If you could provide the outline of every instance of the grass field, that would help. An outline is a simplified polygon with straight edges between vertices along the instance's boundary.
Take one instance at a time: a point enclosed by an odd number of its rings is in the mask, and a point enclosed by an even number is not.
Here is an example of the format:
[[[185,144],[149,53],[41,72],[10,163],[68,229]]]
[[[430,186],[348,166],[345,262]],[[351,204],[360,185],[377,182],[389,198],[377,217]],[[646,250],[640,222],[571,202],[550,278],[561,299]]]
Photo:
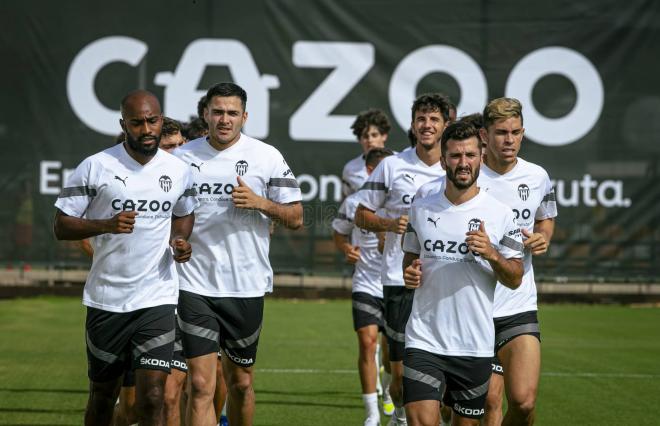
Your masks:
[[[543,339],[543,366],[537,418],[537,425],[660,425],[660,309],[612,306],[544,305],[540,311]],[[267,299],[266,315],[259,351],[255,386],[257,401],[256,425],[362,425],[363,411],[358,378],[355,365],[357,345],[351,326],[350,301],[288,301]],[[83,332],[84,326],[84,309],[77,298],[38,298],[0,301],[0,425],[81,425],[87,393],[86,365]]]

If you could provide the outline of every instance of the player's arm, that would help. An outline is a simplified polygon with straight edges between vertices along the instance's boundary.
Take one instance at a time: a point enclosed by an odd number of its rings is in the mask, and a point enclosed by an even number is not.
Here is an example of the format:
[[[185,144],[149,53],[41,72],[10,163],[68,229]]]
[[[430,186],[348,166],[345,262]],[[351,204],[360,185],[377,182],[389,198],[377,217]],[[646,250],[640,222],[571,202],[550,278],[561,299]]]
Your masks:
[[[190,244],[188,241],[194,225],[194,212],[185,216],[180,217],[172,215],[170,245],[174,252],[173,257],[176,262],[181,263],[187,262],[191,258],[192,249]]]
[[[421,261],[419,258],[419,254],[410,252],[404,252],[404,256],[402,264],[403,270],[403,275],[405,287],[409,289],[415,289],[420,287],[421,285],[422,272],[421,267]]]
[[[346,262],[350,264],[356,264],[360,257],[360,251],[359,247],[350,244],[348,235],[342,234],[334,230],[333,236],[333,240],[335,247],[345,255]]]
[[[496,279],[502,284],[509,288],[514,289],[518,288],[522,282],[522,278],[524,270],[521,258],[505,258],[492,244],[486,232],[484,222],[481,222],[479,230],[468,232],[466,240],[469,249],[474,252],[479,254],[484,260],[488,261],[494,272]]]
[[[408,221],[408,215],[401,215],[400,217],[392,219],[380,217],[373,211],[360,204],[357,209],[355,216],[355,225],[361,228],[373,232],[391,232],[399,234],[403,234],[406,229]]]
[[[93,258],[94,250],[90,243],[88,239],[83,239],[78,242],[80,248],[88,257]]]
[[[550,242],[554,232],[555,222],[554,218],[548,218],[535,221],[533,233],[531,233],[524,229],[522,230],[523,234],[526,238],[523,243],[525,248],[531,250],[533,255],[540,255],[547,252]]]
[[[233,189],[232,197],[235,207],[245,209],[253,209],[258,210],[277,222],[282,224],[286,227],[294,230],[300,228],[303,223],[303,212],[302,205],[299,201],[283,204],[275,202],[254,193],[245,183],[240,177],[237,177],[238,186]]]
[[[57,208],[54,221],[54,234],[58,240],[80,240],[99,235],[109,233],[115,234],[128,233],[132,233],[135,222],[135,217],[139,214],[134,211],[123,211],[109,219],[102,219],[94,220],[76,217],[67,215]]]

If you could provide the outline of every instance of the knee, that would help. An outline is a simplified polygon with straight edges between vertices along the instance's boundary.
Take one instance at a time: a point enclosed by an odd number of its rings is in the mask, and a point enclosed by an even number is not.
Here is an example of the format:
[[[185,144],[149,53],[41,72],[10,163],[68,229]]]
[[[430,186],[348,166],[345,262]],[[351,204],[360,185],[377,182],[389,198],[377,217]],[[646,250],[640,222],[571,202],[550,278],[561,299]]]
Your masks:
[[[228,387],[229,392],[236,396],[242,397],[246,395],[252,391],[252,379],[251,375],[246,374],[233,377],[230,382]]]
[[[489,391],[487,395],[485,405],[486,411],[490,411],[501,410],[502,402],[502,396],[500,392],[493,392]]]
[[[532,415],[535,409],[536,395],[534,391],[529,391],[514,398],[509,403],[510,407],[519,412],[522,416],[527,417],[530,415]]]
[[[210,399],[213,397],[215,390],[215,382],[214,378],[206,376],[202,374],[193,374],[191,378],[191,387],[192,395],[193,399]]]
[[[158,383],[150,383],[140,396],[139,401],[140,409],[149,412],[159,410],[163,406],[164,398],[164,389],[162,385]]]

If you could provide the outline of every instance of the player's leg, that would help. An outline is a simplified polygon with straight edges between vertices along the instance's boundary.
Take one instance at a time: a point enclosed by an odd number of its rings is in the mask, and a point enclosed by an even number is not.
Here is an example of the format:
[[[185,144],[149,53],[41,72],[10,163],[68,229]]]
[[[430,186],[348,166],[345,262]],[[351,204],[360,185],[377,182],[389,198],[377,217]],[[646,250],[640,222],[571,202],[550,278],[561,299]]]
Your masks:
[[[530,311],[495,319],[497,355],[501,362],[504,375],[504,384],[508,407],[502,422],[503,425],[530,425],[534,423],[536,398],[539,382],[541,358],[540,351],[540,331],[536,311]]]
[[[227,388],[223,372],[222,365],[221,352],[219,351],[217,360],[216,379],[216,386],[214,396],[214,405],[217,423],[223,426],[223,422],[227,423],[227,419],[225,411],[225,407],[227,396]]]
[[[403,407],[403,360],[405,345],[405,329],[412,307],[413,291],[400,287],[384,286],[384,293],[385,315],[385,328],[388,341],[391,372],[392,379],[389,387],[390,395],[395,406],[395,412],[390,423],[393,424],[405,424],[405,411]]]
[[[447,386],[443,399],[445,405],[453,409],[451,424],[455,426],[478,426],[485,412],[486,395],[488,391],[492,368],[491,358],[456,356],[438,356],[440,367],[445,373]]]
[[[215,393],[216,379],[217,353],[219,349],[220,328],[214,306],[218,298],[211,298],[185,291],[179,291],[178,320],[181,331],[183,347],[186,359],[190,384],[190,390],[188,406],[186,413],[186,424],[193,425],[210,425],[215,424],[215,412],[213,408],[213,398]]]
[[[183,391],[186,382],[187,372],[187,365],[183,351],[180,328],[175,321],[175,336],[174,349],[171,367],[171,374],[167,377],[165,387],[165,417],[168,426],[180,426],[181,422],[182,404],[184,392]]]
[[[503,417],[502,412],[502,406],[504,391],[503,369],[498,358],[494,356],[492,363],[492,372],[486,401],[485,414],[481,424],[485,426],[501,426]]]
[[[444,373],[436,362],[437,356],[425,351],[414,349],[406,349],[404,357],[403,389],[405,408],[408,425],[413,426],[437,426],[440,421],[440,404],[445,387],[445,380]]]
[[[501,348],[498,355],[502,361],[504,372],[504,379],[508,408],[503,420],[502,425],[533,425],[535,417],[535,406],[540,374],[540,343],[537,337],[530,335],[521,335],[514,338]]]
[[[220,345],[222,349],[222,366],[228,392],[227,405],[228,420],[231,426],[252,425],[255,405],[255,398],[253,384],[254,370],[253,366],[256,361],[257,350],[263,319],[264,297],[254,297],[252,298],[222,298],[218,299],[215,309],[219,316],[220,328]]]
[[[134,371],[128,367],[124,373],[117,403],[114,410],[113,425],[116,426],[129,426],[137,423],[137,415],[135,401],[135,376]]]
[[[88,362],[88,375],[90,382],[88,399],[84,421],[85,425],[110,425],[112,421],[115,403],[119,394],[122,377],[126,366],[123,360],[132,330],[131,325],[133,317],[131,313],[115,313],[88,307],[86,319],[86,350]]]
[[[389,388],[391,381],[391,368],[389,360],[389,353],[386,334],[385,336],[384,327],[379,336],[381,341],[380,345],[381,349],[381,371],[380,371],[383,390],[382,401],[382,407],[383,413],[387,416],[391,416],[394,412],[395,408],[389,392]]]
[[[171,365],[173,357],[175,337],[175,305],[163,305],[140,310],[131,341],[131,347],[136,383],[136,407],[138,415],[138,424],[143,425],[165,425],[164,408],[165,382],[171,371]]]

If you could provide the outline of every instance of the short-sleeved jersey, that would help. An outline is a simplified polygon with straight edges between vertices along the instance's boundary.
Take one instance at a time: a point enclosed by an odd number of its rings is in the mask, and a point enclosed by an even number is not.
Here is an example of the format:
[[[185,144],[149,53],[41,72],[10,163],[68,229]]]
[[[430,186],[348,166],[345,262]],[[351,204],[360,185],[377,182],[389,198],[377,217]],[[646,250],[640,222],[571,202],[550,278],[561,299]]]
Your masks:
[[[384,217],[392,219],[407,214],[416,192],[420,186],[445,174],[439,161],[433,165],[429,166],[420,160],[415,149],[412,149],[383,159],[359,191],[360,204],[372,211],[383,209]],[[394,233],[386,232],[385,243],[381,273],[381,281],[384,286],[403,286],[403,276],[401,267],[403,256],[401,249],[401,235]]]
[[[359,204],[359,194],[351,194],[342,203],[339,209],[337,216],[332,222],[332,226],[335,231],[344,235],[351,235],[352,245],[360,247],[360,258],[355,265],[355,269],[352,280],[352,292],[364,292],[379,298],[383,297],[380,272],[381,268],[382,256],[378,249],[378,239],[376,234],[367,230],[361,229],[354,225],[354,221],[355,213]]]
[[[533,232],[535,221],[557,217],[557,210],[554,189],[546,171],[539,166],[519,158],[517,163],[511,171],[501,175],[482,164],[478,184],[483,190],[513,210],[520,228]],[[525,271],[522,284],[518,289],[512,290],[502,285],[497,286],[495,297],[494,317],[498,318],[532,310],[537,310],[537,292],[534,277],[531,251],[525,249],[524,256],[524,265]]]
[[[422,262],[422,286],[415,290],[412,309],[405,332],[406,347],[417,348],[440,355],[484,357],[493,356],[494,327],[493,320],[493,300],[497,281],[489,263],[469,250],[465,240],[467,231],[478,230],[482,221],[493,246],[507,259],[522,257],[522,237],[511,209],[481,190],[477,196],[459,205],[452,204],[443,193],[436,193],[414,201],[411,210],[409,226],[404,238],[403,251],[418,254]]]
[[[172,215],[185,216],[192,213],[198,204],[188,168],[183,162],[167,152],[159,150],[149,162],[143,165],[134,160],[121,143],[87,158],[75,169],[54,205],[66,215],[94,220],[111,218],[123,211],[138,211],[132,234],[102,234],[91,238],[91,244],[94,249],[93,263],[84,288],[83,299],[84,305],[111,312],[126,312],[166,304],[176,304],[178,297],[178,279],[169,243]]]
[[[345,164],[342,173],[342,194],[344,198],[358,191],[365,181],[367,180],[368,176],[365,163],[365,157],[362,153]]]
[[[222,151],[214,149],[205,138],[196,139],[178,148],[173,153],[185,162],[191,170],[201,206],[195,211],[195,226],[190,239],[194,254],[188,263],[177,265],[180,276],[180,289],[209,297],[259,297],[272,290],[273,273],[269,261],[270,219],[260,211],[235,208],[232,199],[232,192],[238,184],[238,175],[255,194],[281,204],[301,201],[301,192],[294,175],[278,150],[272,146],[241,133],[240,139],[232,146]]]

